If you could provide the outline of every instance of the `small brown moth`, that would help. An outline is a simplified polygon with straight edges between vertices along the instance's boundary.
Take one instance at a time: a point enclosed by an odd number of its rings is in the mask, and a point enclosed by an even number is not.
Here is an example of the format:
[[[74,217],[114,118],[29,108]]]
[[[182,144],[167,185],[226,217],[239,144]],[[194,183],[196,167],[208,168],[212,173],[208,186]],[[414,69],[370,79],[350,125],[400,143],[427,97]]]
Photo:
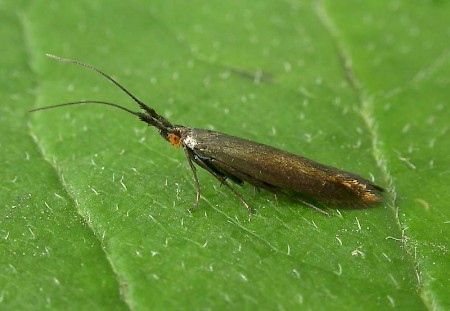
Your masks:
[[[319,203],[345,208],[360,208],[372,206],[382,201],[381,193],[385,190],[370,181],[353,173],[348,172],[318,163],[309,159],[292,154],[273,147],[229,135],[219,132],[182,126],[172,124],[152,108],[146,105],[115,80],[95,67],[77,61],[48,54],[48,56],[57,60],[82,66],[97,72],[117,86],[137,103],[144,112],[135,112],[113,103],[91,100],[73,102],[33,109],[35,111],[71,105],[88,104],[99,104],[111,106],[125,111],[136,116],[150,126],[157,128],[161,136],[175,147],[182,147],[184,151],[195,181],[197,192],[196,200],[192,209],[197,208],[201,195],[201,190],[194,163],[207,171],[233,192],[250,212],[250,206],[241,195],[228,183],[228,179],[240,185],[247,182],[259,188],[263,188],[277,194],[282,193],[295,196],[298,201],[322,213],[328,213],[303,199],[309,199]]]

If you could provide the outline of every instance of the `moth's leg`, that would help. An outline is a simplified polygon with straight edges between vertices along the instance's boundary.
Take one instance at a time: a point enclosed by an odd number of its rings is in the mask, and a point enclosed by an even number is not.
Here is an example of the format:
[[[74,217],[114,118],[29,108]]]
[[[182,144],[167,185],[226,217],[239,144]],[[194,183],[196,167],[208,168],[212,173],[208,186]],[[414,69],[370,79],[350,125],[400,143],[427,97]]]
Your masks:
[[[196,200],[193,207],[190,208],[189,211],[192,211],[198,207],[199,201],[201,197],[201,190],[200,185],[196,171],[196,169],[192,161],[192,159],[194,156],[192,152],[186,148],[183,148],[193,175],[196,187]]]
[[[241,202],[247,209],[250,213],[253,213],[253,210],[251,208],[239,192],[238,192],[232,187],[228,183],[225,179],[227,178],[221,175],[212,168],[202,159],[198,157],[194,157],[194,161],[199,165],[210,173],[224,185],[230,189],[233,193],[234,195],[238,197]]]
[[[318,212],[323,214],[327,216],[330,216],[329,213],[319,208],[314,205],[299,198],[294,196],[288,196],[290,197],[294,200],[298,201],[304,205],[313,209]]]
[[[282,194],[286,195],[308,207],[312,208],[318,212],[328,216],[330,215],[325,211],[308,202],[305,201],[300,198],[290,195],[282,189],[261,181],[255,178],[239,172],[232,167],[222,162],[212,159],[211,162],[220,169],[226,171],[230,174],[255,186],[263,188],[275,194]]]

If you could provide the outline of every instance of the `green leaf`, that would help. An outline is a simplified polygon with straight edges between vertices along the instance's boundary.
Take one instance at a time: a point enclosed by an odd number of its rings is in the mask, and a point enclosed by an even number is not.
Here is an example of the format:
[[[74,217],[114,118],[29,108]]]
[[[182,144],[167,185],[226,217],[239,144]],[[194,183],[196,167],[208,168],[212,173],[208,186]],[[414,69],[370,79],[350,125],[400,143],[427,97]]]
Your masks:
[[[42,1],[30,3],[0,4],[3,26],[0,35],[5,47],[1,57],[0,160],[2,216],[0,220],[0,266],[0,308],[5,309],[148,309],[354,309],[377,310],[388,307],[407,310],[450,309],[449,289],[448,170],[450,164],[448,95],[450,66],[448,3],[436,1],[415,3],[380,1],[365,2],[195,1],[111,1],[62,3]],[[384,205],[366,210],[330,210],[334,217],[326,217],[310,209],[263,191],[257,193],[249,186],[235,187],[258,213],[250,216],[236,197],[203,170],[198,170],[203,196],[199,208],[191,214],[187,211],[195,201],[195,185],[183,153],[163,141],[156,131],[122,111],[100,106],[69,107],[29,114],[27,109],[82,99],[105,100],[138,110],[134,102],[103,78],[87,69],[45,58],[46,52],[90,63],[113,76],[139,98],[176,124],[216,130],[264,143],[371,178],[389,190]]]

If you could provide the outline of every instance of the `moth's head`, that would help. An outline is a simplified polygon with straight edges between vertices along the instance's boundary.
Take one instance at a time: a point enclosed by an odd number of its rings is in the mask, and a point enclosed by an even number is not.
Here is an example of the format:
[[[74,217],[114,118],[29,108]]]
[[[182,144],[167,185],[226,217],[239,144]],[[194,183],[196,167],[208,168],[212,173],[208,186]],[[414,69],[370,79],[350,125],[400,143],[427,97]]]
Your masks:
[[[183,127],[170,127],[172,128],[160,129],[159,128],[159,132],[162,137],[166,140],[173,146],[177,148],[182,146],[182,141],[183,131],[184,133]]]

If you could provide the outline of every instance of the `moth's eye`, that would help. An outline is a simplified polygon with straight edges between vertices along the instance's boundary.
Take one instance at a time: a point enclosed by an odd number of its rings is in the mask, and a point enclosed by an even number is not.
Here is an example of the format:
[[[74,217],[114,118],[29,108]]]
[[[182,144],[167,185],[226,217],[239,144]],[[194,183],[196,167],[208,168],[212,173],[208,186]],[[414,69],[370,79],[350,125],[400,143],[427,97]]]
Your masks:
[[[168,139],[170,143],[170,144],[177,148],[181,146],[181,140],[179,136],[174,134],[170,134],[168,135]]]

